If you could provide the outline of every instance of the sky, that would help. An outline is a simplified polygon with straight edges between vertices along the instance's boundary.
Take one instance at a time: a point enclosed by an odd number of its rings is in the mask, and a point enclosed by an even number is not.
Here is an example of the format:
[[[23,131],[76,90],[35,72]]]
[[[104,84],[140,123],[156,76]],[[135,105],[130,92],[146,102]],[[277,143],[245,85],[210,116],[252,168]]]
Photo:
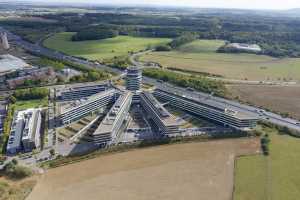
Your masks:
[[[111,4],[122,5],[126,4],[135,5],[156,5],[179,6],[191,7],[216,8],[232,8],[255,9],[283,9],[300,8],[300,0],[44,0],[50,2],[59,2],[70,3],[74,2],[79,3],[87,3],[96,4],[94,3],[103,4]],[[43,2],[43,0],[26,0],[29,1],[38,1]],[[14,0],[5,0],[8,1],[16,1]]]

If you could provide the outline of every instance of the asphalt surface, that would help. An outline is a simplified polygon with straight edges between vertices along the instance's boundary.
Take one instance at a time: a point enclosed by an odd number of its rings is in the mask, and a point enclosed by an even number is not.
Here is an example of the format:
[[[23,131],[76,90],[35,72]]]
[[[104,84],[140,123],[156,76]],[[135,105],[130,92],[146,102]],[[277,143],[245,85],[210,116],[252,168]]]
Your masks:
[[[86,67],[93,68],[91,69],[97,68],[105,70],[119,74],[120,70],[113,68],[108,67],[104,65],[98,64],[94,64],[96,63],[81,58],[77,58],[72,56],[66,55],[64,53],[52,50],[39,45],[39,43],[35,44],[29,42],[22,39],[21,37],[14,34],[7,30],[2,27],[0,27],[0,32],[6,32],[8,37],[9,41],[13,40],[15,44],[21,47],[29,52],[37,55],[44,56],[55,59],[59,60],[63,60],[71,62],[77,64],[85,65]]]

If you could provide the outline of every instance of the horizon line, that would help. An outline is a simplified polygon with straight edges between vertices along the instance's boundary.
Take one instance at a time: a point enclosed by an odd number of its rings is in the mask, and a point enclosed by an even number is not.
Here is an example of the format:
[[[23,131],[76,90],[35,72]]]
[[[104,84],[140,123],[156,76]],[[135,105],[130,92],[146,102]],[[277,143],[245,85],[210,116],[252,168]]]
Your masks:
[[[184,6],[179,5],[159,4],[151,4],[139,3],[141,4],[133,3],[124,3],[120,4],[112,3],[105,2],[107,3],[77,2],[76,1],[70,2],[60,2],[56,0],[55,0],[51,2],[47,2],[40,0],[16,0],[13,2],[7,0],[5,1],[0,0],[0,4],[6,3],[9,4],[16,4],[20,3],[36,5],[53,5],[51,6],[59,5],[63,5],[75,7],[80,6],[97,6],[118,7],[137,7],[158,8],[169,8],[190,9],[210,9],[231,10],[241,10],[252,11],[250,10],[257,11],[287,11],[291,10],[300,9],[300,7],[294,7],[282,9],[270,8],[253,8],[233,7],[213,7],[215,6],[208,7],[204,7],[188,5]]]

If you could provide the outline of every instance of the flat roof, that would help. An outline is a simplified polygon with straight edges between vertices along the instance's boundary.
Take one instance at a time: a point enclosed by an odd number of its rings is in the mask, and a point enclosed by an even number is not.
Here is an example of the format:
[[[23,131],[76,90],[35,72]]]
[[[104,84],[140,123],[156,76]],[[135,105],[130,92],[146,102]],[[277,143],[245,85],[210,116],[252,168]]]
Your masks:
[[[176,117],[173,115],[166,109],[163,106],[151,93],[147,92],[143,92],[142,95],[143,95],[148,99],[148,103],[151,103],[154,107],[156,111],[156,112],[159,116],[163,123],[167,126],[176,124],[177,125]]]
[[[25,126],[23,131],[22,140],[31,139],[35,137],[35,133],[36,133],[38,126],[37,128],[37,123],[39,119],[40,115],[40,109],[29,109],[27,110],[18,112],[23,116],[25,122]]]
[[[210,98],[209,96],[205,97],[202,96],[198,98],[193,97],[195,96],[188,95],[182,91],[173,89],[173,91],[166,91],[161,89],[157,89],[155,90],[160,91],[168,94],[172,96],[175,96],[184,100],[187,100],[200,105],[206,107],[213,109],[214,109],[217,111],[222,112],[230,116],[234,116],[239,119],[244,120],[251,119],[255,119],[258,118],[249,113],[239,111],[233,107],[227,104],[218,102],[211,99]]]
[[[105,134],[109,132],[112,132],[112,130],[114,126],[115,121],[118,115],[120,115],[123,107],[128,100],[129,102],[132,97],[132,93],[127,91],[128,92],[126,92],[120,96],[116,102],[107,114],[103,120],[94,133],[94,135],[98,135]]]
[[[101,84],[90,85],[78,86],[72,87],[72,86],[65,88],[63,88],[58,90],[57,93],[61,95],[62,93],[71,92],[81,91],[95,89],[106,87],[109,85],[107,83],[103,83]]]
[[[26,62],[21,59],[16,57],[9,54],[4,54],[6,55],[0,55],[0,74],[2,73],[6,73],[8,72],[17,70],[25,68],[30,67],[30,65],[26,63]]]
[[[102,97],[111,94],[119,92],[115,89],[111,89],[113,88],[104,91],[91,96],[83,99],[81,100],[73,101],[73,104],[68,107],[61,107],[60,113],[63,114],[73,110],[90,103]]]

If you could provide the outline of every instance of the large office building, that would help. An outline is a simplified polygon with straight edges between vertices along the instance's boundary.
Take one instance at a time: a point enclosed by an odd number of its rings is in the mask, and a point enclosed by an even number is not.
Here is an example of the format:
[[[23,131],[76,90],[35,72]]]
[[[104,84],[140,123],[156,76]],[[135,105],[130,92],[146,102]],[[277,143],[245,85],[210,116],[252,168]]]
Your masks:
[[[30,109],[25,111],[23,115],[24,117],[24,127],[22,137],[22,144],[25,151],[28,152],[35,148],[36,148],[40,147],[41,141],[40,133],[41,123],[41,111],[38,109]]]
[[[60,100],[65,101],[69,101],[76,100],[88,97],[104,91],[108,88],[108,84],[96,84],[98,85],[83,86],[79,87],[75,87],[61,90],[62,91],[57,91],[57,98]]]
[[[187,97],[183,95],[174,94],[167,91],[160,90],[159,88],[154,91],[154,96],[163,101],[168,103],[170,105],[183,110],[218,123],[229,127],[241,130],[247,130],[256,126],[256,124],[259,119],[249,113],[244,112],[240,112],[235,110],[229,106],[224,106],[226,105],[213,101],[208,98],[196,99],[191,97]]]
[[[135,92],[139,91],[141,89],[142,77],[142,70],[137,67],[129,67],[128,69],[127,67],[126,84],[126,89],[130,91]]]
[[[7,146],[7,153],[10,154],[15,154],[22,150],[26,152],[32,151],[33,149],[38,148],[40,147],[41,141],[40,133],[41,129],[41,111],[38,109],[27,109],[29,110],[20,111],[15,113],[11,127],[11,130]]]
[[[179,126],[177,122],[176,123],[176,118],[163,107],[151,93],[147,92],[142,92],[140,96],[141,100],[140,102],[142,107],[146,112],[144,113],[148,116],[147,117],[151,122],[152,128],[153,126],[154,131],[164,135],[174,134],[179,133]]]
[[[106,116],[96,130],[92,135],[94,143],[98,145],[107,145],[111,144],[115,142],[118,136],[122,126],[123,125],[125,120],[127,119],[132,100],[132,93],[130,92],[124,92],[126,93],[120,95],[116,102],[112,107]]]
[[[98,110],[106,106],[115,102],[119,95],[119,91],[115,89],[109,89],[101,93],[91,96],[88,100],[84,101],[78,105],[70,108],[61,112],[60,119],[62,124],[69,124],[80,119],[85,116]]]

